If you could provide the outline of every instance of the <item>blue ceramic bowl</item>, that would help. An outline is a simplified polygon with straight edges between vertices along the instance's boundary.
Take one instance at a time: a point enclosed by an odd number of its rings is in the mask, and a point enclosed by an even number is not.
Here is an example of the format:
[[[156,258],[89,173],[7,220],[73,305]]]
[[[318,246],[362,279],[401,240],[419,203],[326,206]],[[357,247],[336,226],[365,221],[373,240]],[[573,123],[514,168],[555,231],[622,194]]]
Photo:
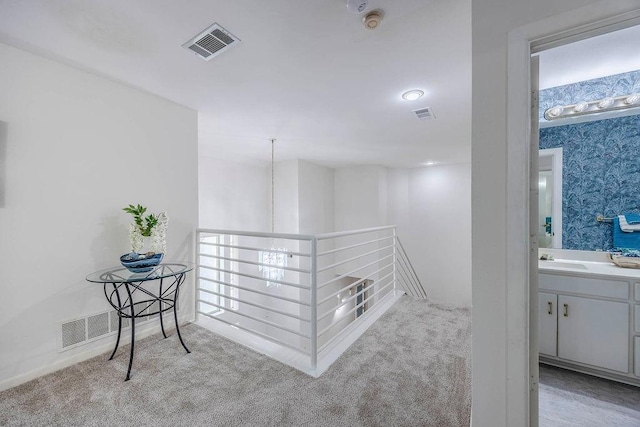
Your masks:
[[[121,264],[125,267],[130,271],[134,273],[140,273],[147,272],[151,271],[155,267],[159,265],[163,258],[164,254],[160,253],[148,256],[133,252],[121,256],[120,258]]]

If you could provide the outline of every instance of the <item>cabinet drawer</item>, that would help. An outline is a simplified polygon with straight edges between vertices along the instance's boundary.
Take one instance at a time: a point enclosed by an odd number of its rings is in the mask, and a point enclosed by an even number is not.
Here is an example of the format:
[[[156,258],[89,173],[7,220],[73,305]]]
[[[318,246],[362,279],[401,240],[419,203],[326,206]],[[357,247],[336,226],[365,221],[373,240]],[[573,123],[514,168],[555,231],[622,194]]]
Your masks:
[[[640,301],[640,283],[635,283],[635,299],[636,301]]]
[[[568,276],[553,274],[540,273],[539,276],[539,289],[560,292],[565,292],[589,295],[621,299],[629,299],[629,283],[625,281]]]

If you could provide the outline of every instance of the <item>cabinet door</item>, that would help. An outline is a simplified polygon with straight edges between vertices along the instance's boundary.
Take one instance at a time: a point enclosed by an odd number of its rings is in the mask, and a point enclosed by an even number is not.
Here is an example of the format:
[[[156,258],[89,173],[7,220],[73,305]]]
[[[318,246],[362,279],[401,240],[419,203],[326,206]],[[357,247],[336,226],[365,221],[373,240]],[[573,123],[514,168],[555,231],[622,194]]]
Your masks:
[[[538,343],[539,353],[546,355],[557,356],[557,295],[553,294],[539,292],[538,318],[539,322],[538,337]]]
[[[558,295],[558,356],[565,359],[626,373],[629,373],[629,305],[625,303],[606,301],[577,297]]]

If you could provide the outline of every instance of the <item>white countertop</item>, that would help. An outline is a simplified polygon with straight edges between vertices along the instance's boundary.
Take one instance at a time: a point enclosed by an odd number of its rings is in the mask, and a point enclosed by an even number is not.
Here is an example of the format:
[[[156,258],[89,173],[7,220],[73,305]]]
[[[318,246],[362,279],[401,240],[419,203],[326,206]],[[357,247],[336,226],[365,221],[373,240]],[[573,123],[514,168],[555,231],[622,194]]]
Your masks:
[[[552,261],[547,261],[539,260],[538,265],[540,273],[560,273],[585,276],[594,275],[612,277],[618,277],[630,279],[640,279],[640,269],[627,268],[619,267],[611,262],[604,262],[588,261],[564,259],[560,258],[556,258]]]

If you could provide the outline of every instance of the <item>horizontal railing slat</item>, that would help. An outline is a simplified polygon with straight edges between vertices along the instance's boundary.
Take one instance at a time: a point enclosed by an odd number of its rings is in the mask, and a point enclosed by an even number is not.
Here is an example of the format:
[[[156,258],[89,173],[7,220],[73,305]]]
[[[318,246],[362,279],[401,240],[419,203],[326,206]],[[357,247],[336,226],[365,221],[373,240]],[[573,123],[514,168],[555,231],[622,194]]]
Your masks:
[[[378,252],[391,248],[393,248],[393,244],[388,246],[376,249],[359,255],[345,260],[340,261],[317,270],[318,272],[322,272],[343,264],[354,261],[367,256],[372,255]]]
[[[198,276],[198,279],[207,281],[215,283],[237,289],[250,292],[277,299],[297,304],[303,306],[309,307],[311,305],[308,303],[303,301],[277,295],[267,292],[260,291],[253,289],[237,285],[231,284],[227,282],[221,281],[214,279]],[[198,287],[197,289],[203,289]]]
[[[330,294],[318,302],[318,305],[320,305],[341,293],[346,289],[352,288],[363,282],[367,280],[371,280],[371,277],[379,273],[385,269],[389,268],[393,266],[393,261],[383,267],[368,275],[352,283],[345,287],[341,288],[337,291]]]
[[[318,241],[323,240],[347,236],[363,234],[372,232],[379,231],[394,229],[396,227],[392,225],[390,226],[384,226],[368,228],[348,231],[337,232],[327,233],[314,236]]]
[[[318,348],[319,353],[323,351],[328,347],[334,343],[337,339],[340,339],[346,328],[346,327],[343,329],[335,335],[327,340],[323,345]],[[377,304],[381,304],[388,298],[392,296],[393,296],[393,292],[388,292],[387,294],[383,295]],[[349,326],[353,324],[354,323],[350,323]]]
[[[363,305],[383,290],[394,284],[394,281],[392,280],[384,286],[357,305],[352,309],[347,312],[335,321],[318,333],[318,338],[324,334],[345,319],[349,314],[354,312],[362,305]]]
[[[220,315],[216,316],[202,311],[198,311],[198,313],[206,316],[217,321],[224,323],[232,327],[247,331],[251,333],[259,336],[267,340],[302,353],[306,355],[310,355],[310,353],[299,347],[292,346],[292,345],[271,336],[242,325],[233,323],[225,320],[220,317]]]
[[[349,272],[324,282],[324,283],[318,286],[318,290],[328,285],[329,284],[339,280],[341,280],[345,278],[350,276],[356,272],[369,267],[378,263],[385,259],[390,258],[394,256],[395,255],[391,254],[387,256],[379,259]]]
[[[311,255],[310,253],[291,251],[260,247],[243,246],[239,245],[224,244],[213,242],[209,242],[199,241],[198,244],[199,245],[230,248],[243,250],[260,251],[266,251],[280,253],[305,257],[310,257]]]
[[[232,235],[252,237],[256,237],[278,239],[300,240],[307,241],[311,241],[315,236],[309,235],[282,233],[255,232],[251,232],[234,230],[206,229],[198,228],[197,231],[199,233],[204,233],[218,235]]]
[[[351,249],[362,246],[394,238],[394,236],[390,235],[392,236],[387,236],[379,239],[375,239],[364,242],[351,245],[337,248],[318,253],[318,257],[338,252],[349,249]]]
[[[306,322],[310,322],[310,320],[297,315],[285,312],[266,306],[229,296],[205,289],[199,288],[199,291],[214,295],[223,298],[239,302],[275,313],[292,318]]]
[[[199,265],[199,268],[203,268],[216,271],[223,272],[239,276],[255,279],[262,281],[267,281],[273,283],[278,283],[282,285],[294,287],[296,288],[308,290],[310,286],[305,286],[296,284],[289,282],[282,281],[271,279],[267,279],[263,277],[259,276],[242,273],[236,271],[224,269],[220,269],[220,268],[203,265]]]
[[[292,267],[288,267],[277,265],[271,264],[267,264],[251,261],[234,258],[223,257],[215,255],[205,254],[198,252],[197,256],[202,256],[210,258],[219,259],[228,261],[233,262],[237,262],[241,264],[245,264],[258,266],[270,268],[275,268],[284,270],[291,271],[299,272],[309,274],[311,270],[300,269]]]
[[[394,274],[392,272],[374,282],[370,287],[367,287],[351,296],[343,301],[340,302],[340,304],[334,306],[319,317],[318,321],[322,320],[333,313],[341,307],[345,305],[351,301],[355,299],[361,294],[366,292],[370,292],[372,288],[376,286],[378,282],[381,282]]]
[[[224,310],[237,315],[251,319],[257,322],[262,323],[293,334],[305,338],[310,338],[309,336],[302,333],[293,329],[283,326],[273,322],[269,321],[234,310],[227,308],[218,304],[197,298],[196,301]]]

